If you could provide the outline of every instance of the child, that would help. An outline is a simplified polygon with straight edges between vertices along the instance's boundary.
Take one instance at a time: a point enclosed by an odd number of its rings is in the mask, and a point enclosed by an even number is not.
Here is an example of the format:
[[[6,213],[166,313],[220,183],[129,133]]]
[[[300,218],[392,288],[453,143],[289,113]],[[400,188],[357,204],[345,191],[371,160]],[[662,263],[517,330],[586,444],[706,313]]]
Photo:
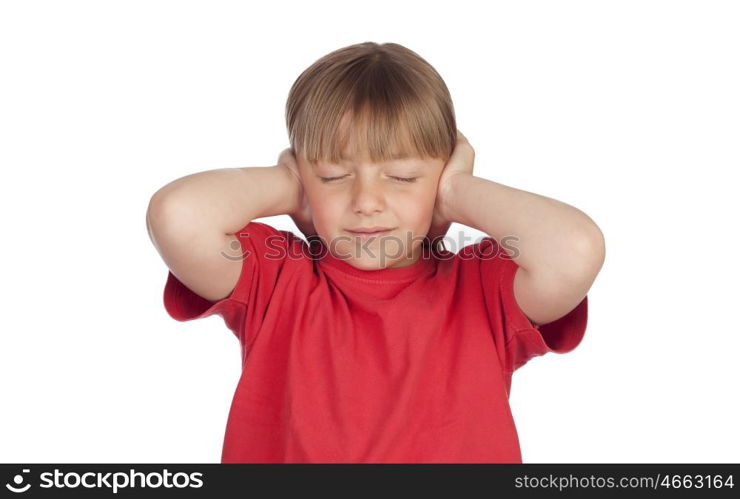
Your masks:
[[[147,217],[151,238],[169,268],[163,299],[166,311],[181,322],[218,314],[240,341],[243,369],[228,418],[221,461],[225,463],[522,463],[517,433],[508,402],[512,373],[536,355],[570,352],[583,340],[587,320],[587,293],[604,261],[604,238],[595,223],[581,211],[558,201],[473,176],[474,149],[457,130],[450,94],[438,73],[417,54],[399,45],[367,42],[339,49],[318,60],[295,80],[285,109],[291,147],[283,151],[276,166],[212,170],[184,177],[162,188],[152,197]],[[438,243],[453,221],[479,229],[490,236],[453,254]],[[307,240],[253,219],[288,213]]]

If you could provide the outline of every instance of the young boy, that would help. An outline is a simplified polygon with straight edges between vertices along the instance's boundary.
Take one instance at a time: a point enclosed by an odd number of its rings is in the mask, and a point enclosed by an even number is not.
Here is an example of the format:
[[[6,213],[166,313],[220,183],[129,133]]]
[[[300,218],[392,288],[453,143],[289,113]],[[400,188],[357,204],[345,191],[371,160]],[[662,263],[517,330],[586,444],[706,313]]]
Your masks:
[[[212,170],[184,177],[160,189],[152,198],[147,215],[149,234],[169,268],[164,297],[166,311],[181,322],[219,314],[240,341],[243,369],[228,418],[221,462],[226,463],[467,463],[522,462],[518,438],[508,401],[512,373],[534,356],[571,351],[581,342],[587,323],[587,293],[603,263],[605,250],[602,232],[588,216],[568,204],[473,176],[474,149],[457,130],[450,94],[438,73],[415,53],[399,45],[367,42],[337,50],[318,60],[297,79],[288,97],[286,117],[292,147],[283,151],[276,166]],[[454,254],[437,243],[454,220],[490,235]],[[253,220],[288,213],[309,243],[294,234]]]

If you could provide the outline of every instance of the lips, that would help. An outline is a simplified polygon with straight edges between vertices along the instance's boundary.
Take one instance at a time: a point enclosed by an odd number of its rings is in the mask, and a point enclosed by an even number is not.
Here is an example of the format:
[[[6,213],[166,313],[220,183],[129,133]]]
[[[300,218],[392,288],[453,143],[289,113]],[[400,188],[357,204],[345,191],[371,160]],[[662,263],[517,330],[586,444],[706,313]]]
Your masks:
[[[357,229],[346,229],[349,233],[364,240],[371,239],[388,234],[393,230],[392,228],[372,227],[373,228]]]
[[[349,232],[360,233],[366,233],[368,234],[386,232],[392,230],[391,228],[375,226],[375,227],[366,228],[348,229]]]

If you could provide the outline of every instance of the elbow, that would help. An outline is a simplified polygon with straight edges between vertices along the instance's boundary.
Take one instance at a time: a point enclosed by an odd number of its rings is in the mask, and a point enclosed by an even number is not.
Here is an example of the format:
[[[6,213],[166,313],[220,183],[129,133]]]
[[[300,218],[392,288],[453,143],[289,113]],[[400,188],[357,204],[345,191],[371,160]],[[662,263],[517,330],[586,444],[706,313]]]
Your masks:
[[[146,212],[146,225],[148,233],[153,242],[155,241],[155,235],[170,232],[177,221],[183,219],[182,212],[182,205],[178,202],[167,192],[160,189],[150,199]]]
[[[605,261],[606,252],[605,245],[605,238],[599,227],[594,224],[592,228],[587,231],[581,236],[577,245],[578,248],[577,253],[583,269],[583,273],[590,277],[592,281],[602,268]]]
[[[151,236],[152,228],[155,226],[160,226],[164,217],[165,212],[170,210],[171,203],[169,199],[162,194],[160,189],[150,198],[146,212],[146,223],[147,229]]]

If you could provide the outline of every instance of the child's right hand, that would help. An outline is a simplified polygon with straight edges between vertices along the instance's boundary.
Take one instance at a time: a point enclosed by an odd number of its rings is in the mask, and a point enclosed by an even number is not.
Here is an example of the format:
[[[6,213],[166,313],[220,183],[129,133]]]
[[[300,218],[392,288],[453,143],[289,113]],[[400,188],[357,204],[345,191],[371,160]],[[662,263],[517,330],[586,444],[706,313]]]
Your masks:
[[[302,232],[307,239],[311,236],[317,234],[314,225],[309,203],[301,180],[297,162],[291,148],[287,148],[280,153],[278,160],[278,167],[285,167],[291,172],[292,176],[297,182],[298,192],[294,210],[288,214],[293,220],[298,229]]]

